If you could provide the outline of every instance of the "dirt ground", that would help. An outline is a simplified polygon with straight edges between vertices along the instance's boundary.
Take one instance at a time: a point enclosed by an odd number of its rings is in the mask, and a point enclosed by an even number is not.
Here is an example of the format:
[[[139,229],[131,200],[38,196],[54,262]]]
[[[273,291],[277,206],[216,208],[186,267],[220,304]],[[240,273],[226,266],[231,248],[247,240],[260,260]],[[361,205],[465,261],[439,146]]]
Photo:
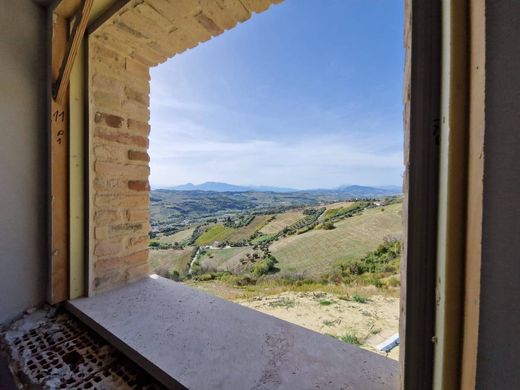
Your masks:
[[[237,303],[323,334],[327,334],[335,337],[350,336],[355,336],[364,348],[385,355],[377,350],[376,346],[394,334],[398,332],[399,314],[399,298],[372,295],[365,303],[360,303],[348,298],[328,293],[316,292],[285,292],[277,295],[234,300]],[[387,356],[398,361],[399,347],[392,350]]]

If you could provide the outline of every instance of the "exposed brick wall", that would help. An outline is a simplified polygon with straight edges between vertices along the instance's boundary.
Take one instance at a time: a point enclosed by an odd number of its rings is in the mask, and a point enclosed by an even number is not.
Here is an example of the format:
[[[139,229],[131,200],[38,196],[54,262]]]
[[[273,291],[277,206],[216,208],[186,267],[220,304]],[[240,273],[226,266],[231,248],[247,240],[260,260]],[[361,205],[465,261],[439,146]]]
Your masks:
[[[91,155],[90,174],[91,206],[91,242],[90,293],[99,291],[138,279],[148,274],[149,189],[148,178],[150,172],[148,155],[149,113],[149,71],[148,66],[140,64],[93,38],[89,43],[90,110],[91,120]]]
[[[197,45],[250,18],[252,13],[265,11],[273,3],[279,3],[283,0],[132,0],[89,37],[89,118],[90,178],[89,189],[90,212],[89,295],[133,281],[148,275],[149,187],[148,178],[150,173],[148,149],[150,128],[149,119],[150,67],[158,65],[173,56]]]

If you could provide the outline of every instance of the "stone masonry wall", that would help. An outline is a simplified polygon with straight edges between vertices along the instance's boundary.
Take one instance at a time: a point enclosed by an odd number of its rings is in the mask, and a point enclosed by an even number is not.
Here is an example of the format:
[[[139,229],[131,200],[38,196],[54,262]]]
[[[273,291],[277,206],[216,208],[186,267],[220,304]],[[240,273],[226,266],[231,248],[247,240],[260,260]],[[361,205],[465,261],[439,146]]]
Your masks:
[[[89,37],[88,49],[89,127],[89,214],[89,295],[145,277],[149,274],[148,256],[149,208],[149,188],[148,178],[150,173],[148,149],[150,128],[149,119],[150,67],[158,65],[174,55],[196,46],[250,18],[253,12],[258,13],[267,10],[272,3],[279,3],[284,0],[131,0]]]

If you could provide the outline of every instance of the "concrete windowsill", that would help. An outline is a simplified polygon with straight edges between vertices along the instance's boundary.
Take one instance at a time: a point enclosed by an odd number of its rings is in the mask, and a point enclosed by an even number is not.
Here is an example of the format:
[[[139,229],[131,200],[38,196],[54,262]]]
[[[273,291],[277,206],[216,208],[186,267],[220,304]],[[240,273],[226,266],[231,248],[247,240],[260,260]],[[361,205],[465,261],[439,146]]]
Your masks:
[[[388,389],[399,387],[399,367],[397,362],[332,338],[208,294],[179,283],[159,277],[150,278],[89,298],[82,298],[68,302],[69,310],[117,347],[143,368],[170,388],[183,387],[194,389]]]

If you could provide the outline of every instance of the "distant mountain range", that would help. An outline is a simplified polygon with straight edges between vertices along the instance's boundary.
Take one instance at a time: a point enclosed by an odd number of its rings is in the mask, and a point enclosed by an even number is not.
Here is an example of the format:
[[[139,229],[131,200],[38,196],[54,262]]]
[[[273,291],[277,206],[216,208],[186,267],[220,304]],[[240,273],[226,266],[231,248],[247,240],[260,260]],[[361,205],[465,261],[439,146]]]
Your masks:
[[[219,182],[206,182],[196,185],[191,183],[175,186],[162,188],[164,189],[178,191],[198,191],[221,192],[263,192],[286,193],[298,192],[313,193],[329,193],[348,194],[355,197],[380,196],[402,194],[402,188],[398,186],[383,186],[377,187],[353,185],[345,185],[330,189],[318,189],[300,190],[289,188],[270,186],[248,186],[236,185]]]

